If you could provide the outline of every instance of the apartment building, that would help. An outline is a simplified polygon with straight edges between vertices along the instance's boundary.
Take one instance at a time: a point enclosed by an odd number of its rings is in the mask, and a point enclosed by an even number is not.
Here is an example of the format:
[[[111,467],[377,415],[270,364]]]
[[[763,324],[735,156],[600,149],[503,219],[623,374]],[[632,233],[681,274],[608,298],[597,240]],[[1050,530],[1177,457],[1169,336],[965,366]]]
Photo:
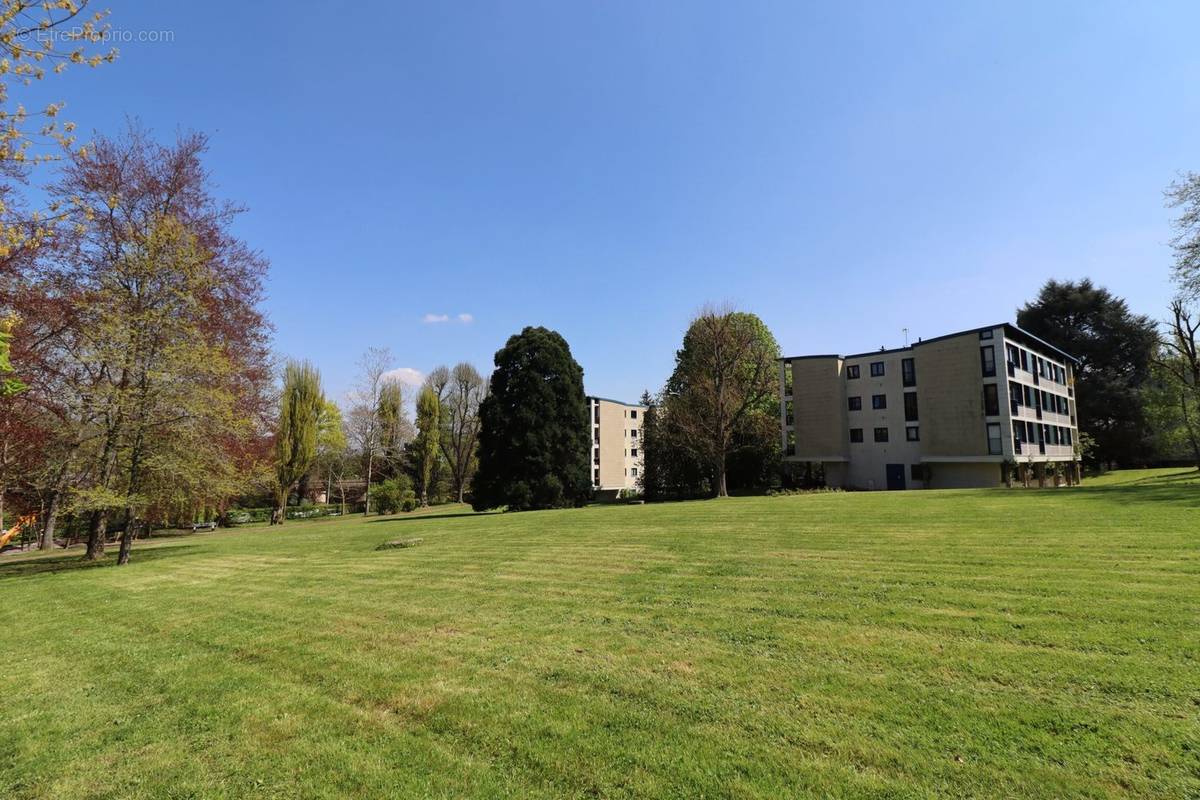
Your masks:
[[[643,460],[640,444],[640,432],[646,409],[644,406],[625,403],[609,399],[589,396],[587,399],[592,430],[592,484],[595,491],[604,493],[636,488]]]
[[[828,486],[860,489],[946,488],[995,486],[1006,480],[1044,483],[1059,474],[1071,484],[1080,480],[1074,370],[1077,359],[1011,324],[999,324],[925,340],[903,348],[850,355],[813,355],[780,359],[781,425],[785,461],[822,464]]]

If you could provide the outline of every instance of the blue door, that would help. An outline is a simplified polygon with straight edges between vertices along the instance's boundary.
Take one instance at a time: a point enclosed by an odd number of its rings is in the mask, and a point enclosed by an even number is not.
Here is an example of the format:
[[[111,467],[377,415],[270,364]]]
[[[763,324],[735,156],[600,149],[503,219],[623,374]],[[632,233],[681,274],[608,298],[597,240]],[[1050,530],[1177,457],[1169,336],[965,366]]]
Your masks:
[[[887,490],[902,490],[906,489],[905,474],[905,468],[903,464],[886,464]]]

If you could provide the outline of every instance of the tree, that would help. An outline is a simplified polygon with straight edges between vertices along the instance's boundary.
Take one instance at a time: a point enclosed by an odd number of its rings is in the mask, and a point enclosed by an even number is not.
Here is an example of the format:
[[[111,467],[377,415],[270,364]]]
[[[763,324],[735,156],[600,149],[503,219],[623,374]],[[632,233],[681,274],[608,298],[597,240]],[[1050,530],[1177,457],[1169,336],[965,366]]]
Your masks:
[[[1095,440],[1095,457],[1101,464],[1131,466],[1142,463],[1149,454],[1149,430],[1145,416],[1143,389],[1150,375],[1150,366],[1158,340],[1157,326],[1149,317],[1132,314],[1124,300],[1085,279],[1078,282],[1047,281],[1035,300],[1018,311],[1017,322],[1019,326],[1079,359],[1076,371],[1076,402],[1080,431],[1090,434]]]
[[[1156,430],[1186,446],[1200,470],[1200,319],[1194,319],[1192,312],[1181,297],[1171,303],[1171,317],[1165,325],[1165,334],[1154,362],[1157,393],[1149,406],[1157,421]]]
[[[49,241],[25,267],[20,280],[0,284],[0,301],[29,321],[12,347],[13,363],[29,381],[28,417],[46,437],[43,463],[25,473],[46,504],[43,544],[52,541],[56,517],[65,509],[89,517],[88,558],[102,557],[110,518],[124,522],[120,563],[127,561],[133,535],[153,520],[215,506],[231,492],[238,474],[256,469],[268,420],[267,324],[258,308],[267,262],[229,232],[239,208],[216,200],[201,161],[206,146],[203,137],[184,134],[171,146],[159,145],[133,126],[121,139],[100,138],[85,156],[77,154],[66,163],[50,195],[68,210]]]
[[[319,372],[310,363],[291,361],[285,367],[283,387],[280,402],[280,412],[275,444],[275,461],[277,481],[275,507],[280,525],[285,521],[288,496],[293,486],[307,474],[317,458],[321,415],[326,402],[321,390]]]
[[[401,384],[388,374],[394,365],[394,357],[389,349],[372,347],[365,352],[359,362],[360,372],[359,386],[351,396],[351,404],[347,417],[346,431],[352,447],[356,450],[362,459],[366,486],[364,497],[364,516],[370,513],[372,480],[377,477],[376,468],[381,459],[386,465],[397,462],[407,439],[408,424],[403,412],[403,397]]]
[[[449,468],[453,489],[459,503],[464,502],[466,489],[477,467],[477,448],[480,424],[479,419],[479,408],[488,391],[487,382],[471,364],[462,362],[449,371],[442,404],[441,421],[442,425],[441,448]]]
[[[426,386],[421,391],[417,398],[416,411],[417,437],[414,441],[414,453],[415,471],[418,478],[420,505],[429,506],[430,490],[435,474],[436,463],[439,453],[441,433],[440,420],[440,404],[433,388]]]
[[[676,434],[664,438],[660,427],[660,443],[666,438],[685,449],[711,470],[713,491],[717,497],[728,496],[728,476],[733,458],[742,455],[768,459],[776,450],[778,409],[777,364],[780,349],[768,328],[753,314],[726,309],[705,308],[691,321],[666,391],[666,430]],[[742,471],[765,472],[766,468],[742,465]]]
[[[1174,223],[1177,233],[1171,242],[1175,254],[1174,265],[1174,276],[1184,300],[1194,300],[1200,298],[1200,173],[1189,172],[1184,174],[1169,186],[1166,193],[1168,207],[1180,209],[1180,214]]]
[[[513,511],[581,505],[590,494],[589,465],[589,430],[582,372],[562,335],[542,327],[526,327],[495,354],[490,393],[480,407],[479,468],[475,478],[472,505],[477,510],[506,506]]]
[[[317,451],[315,466],[319,480],[324,478],[326,503],[332,502],[332,496],[334,476],[338,471],[347,449],[347,440],[341,412],[337,405],[328,399],[324,399],[318,416]]]

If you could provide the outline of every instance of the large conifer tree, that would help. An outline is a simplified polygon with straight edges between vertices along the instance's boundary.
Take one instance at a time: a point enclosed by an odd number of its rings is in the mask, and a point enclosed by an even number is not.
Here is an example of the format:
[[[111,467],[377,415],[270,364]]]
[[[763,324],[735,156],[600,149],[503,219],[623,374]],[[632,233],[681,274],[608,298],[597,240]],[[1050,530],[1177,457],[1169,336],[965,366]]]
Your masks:
[[[495,370],[491,379],[491,393],[481,404],[479,469],[474,482],[473,505],[477,510],[506,506],[511,511],[580,505],[589,496],[589,430],[582,372],[562,335],[542,327],[526,327],[520,334],[512,336],[495,357]]]

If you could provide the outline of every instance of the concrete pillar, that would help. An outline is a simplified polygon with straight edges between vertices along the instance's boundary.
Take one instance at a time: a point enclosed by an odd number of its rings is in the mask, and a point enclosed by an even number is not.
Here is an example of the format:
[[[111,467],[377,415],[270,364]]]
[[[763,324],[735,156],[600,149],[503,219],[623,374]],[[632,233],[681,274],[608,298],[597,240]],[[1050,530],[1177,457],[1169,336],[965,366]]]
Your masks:
[[[1075,473],[1075,478],[1077,486],[1082,484],[1082,466],[1081,462],[1077,461],[1073,463],[1073,469]]]
[[[1020,476],[1023,487],[1027,489],[1030,487],[1030,467],[1028,463],[1020,465]]]

